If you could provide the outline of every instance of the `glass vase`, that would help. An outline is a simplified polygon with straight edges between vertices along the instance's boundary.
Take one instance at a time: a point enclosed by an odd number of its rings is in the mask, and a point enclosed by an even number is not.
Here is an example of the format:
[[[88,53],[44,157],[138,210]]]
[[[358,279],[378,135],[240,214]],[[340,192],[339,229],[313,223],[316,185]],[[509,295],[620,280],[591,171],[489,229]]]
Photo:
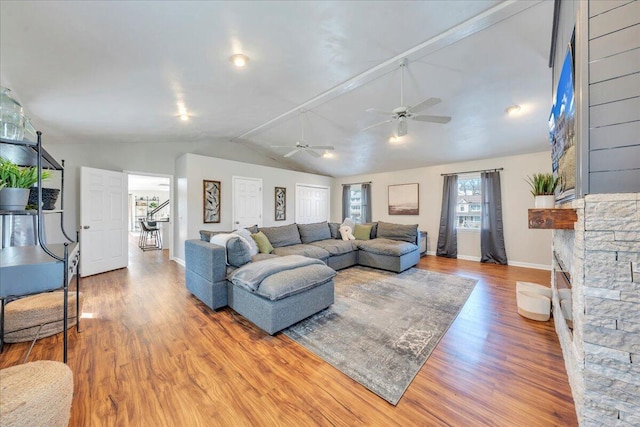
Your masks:
[[[22,106],[7,93],[11,90],[4,87],[0,87],[0,138],[15,140],[22,140],[24,136],[24,114]]]

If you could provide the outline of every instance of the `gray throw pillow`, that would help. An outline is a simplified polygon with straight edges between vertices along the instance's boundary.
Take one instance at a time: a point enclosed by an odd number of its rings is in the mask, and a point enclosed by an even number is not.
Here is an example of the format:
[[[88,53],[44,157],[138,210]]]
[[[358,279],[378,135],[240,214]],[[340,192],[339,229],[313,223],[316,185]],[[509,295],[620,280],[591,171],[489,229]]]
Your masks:
[[[341,239],[341,237],[339,231],[339,227],[342,225],[338,223],[329,222],[328,225],[330,230],[331,236],[331,238],[336,239]]]
[[[331,232],[327,222],[320,222],[322,223],[300,224],[297,225],[302,242],[305,244],[317,241],[326,240],[331,239]]]
[[[238,237],[229,238],[226,244],[227,250],[227,260],[228,264],[232,266],[239,267],[251,261],[251,257],[249,244],[242,238]]]
[[[384,238],[416,244],[417,240],[417,235],[418,225],[416,224],[407,225],[390,223],[379,221],[377,229],[377,238]]]
[[[263,227],[259,228],[266,236],[271,244],[274,248],[293,245],[302,243],[297,225],[295,223],[289,225],[273,227]]]

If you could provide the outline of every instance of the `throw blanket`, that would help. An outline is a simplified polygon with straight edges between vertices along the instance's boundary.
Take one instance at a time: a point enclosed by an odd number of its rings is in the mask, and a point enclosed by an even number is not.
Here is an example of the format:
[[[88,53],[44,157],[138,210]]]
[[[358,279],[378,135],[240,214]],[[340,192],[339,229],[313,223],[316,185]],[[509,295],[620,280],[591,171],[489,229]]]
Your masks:
[[[321,260],[313,259],[298,255],[289,255],[280,257],[267,259],[262,261],[249,263],[235,270],[229,275],[228,279],[235,285],[241,286],[252,291],[256,291],[263,280],[272,275],[287,270],[314,264],[326,265]]]

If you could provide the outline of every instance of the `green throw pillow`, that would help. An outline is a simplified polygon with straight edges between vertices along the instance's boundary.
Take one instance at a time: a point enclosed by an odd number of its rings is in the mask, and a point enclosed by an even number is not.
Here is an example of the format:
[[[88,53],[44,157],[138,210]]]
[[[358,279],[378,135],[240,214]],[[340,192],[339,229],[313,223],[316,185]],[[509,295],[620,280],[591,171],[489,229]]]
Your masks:
[[[370,240],[370,234],[372,229],[372,225],[368,225],[356,224],[355,227],[354,233],[353,233],[356,240]]]
[[[266,235],[262,231],[258,231],[260,232],[250,235],[256,243],[258,247],[260,253],[264,253],[268,254],[272,252],[274,249]]]

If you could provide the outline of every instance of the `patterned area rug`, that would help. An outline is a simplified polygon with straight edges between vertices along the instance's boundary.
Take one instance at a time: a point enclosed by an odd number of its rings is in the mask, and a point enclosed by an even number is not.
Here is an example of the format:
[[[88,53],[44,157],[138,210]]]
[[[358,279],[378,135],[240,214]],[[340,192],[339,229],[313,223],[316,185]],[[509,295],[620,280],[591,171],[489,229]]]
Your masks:
[[[336,301],[331,307],[286,329],[284,333],[350,377],[395,406],[411,382],[458,314],[476,284],[476,280],[412,268],[399,274],[362,267],[353,267],[342,271],[334,278]]]

